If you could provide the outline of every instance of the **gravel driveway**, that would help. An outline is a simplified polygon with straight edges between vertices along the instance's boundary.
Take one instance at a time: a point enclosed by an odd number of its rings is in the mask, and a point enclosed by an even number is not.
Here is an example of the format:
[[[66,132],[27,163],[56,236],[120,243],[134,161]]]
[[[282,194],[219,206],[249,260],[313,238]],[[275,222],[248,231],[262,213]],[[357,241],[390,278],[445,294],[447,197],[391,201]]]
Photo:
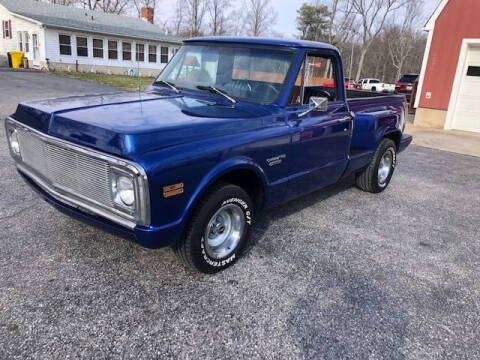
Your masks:
[[[38,198],[20,179],[7,152],[2,122],[0,137],[0,359],[148,359],[174,357],[185,359],[257,358],[270,359],[480,359],[480,235],[480,159],[413,146],[399,157],[399,164],[390,187],[381,195],[371,195],[356,189],[349,180],[261,215],[246,255],[233,268],[214,276],[199,275],[185,270],[169,249],[147,250],[66,217]],[[26,99],[114,90],[110,88],[42,74],[0,72],[0,117],[4,117],[20,99]]]

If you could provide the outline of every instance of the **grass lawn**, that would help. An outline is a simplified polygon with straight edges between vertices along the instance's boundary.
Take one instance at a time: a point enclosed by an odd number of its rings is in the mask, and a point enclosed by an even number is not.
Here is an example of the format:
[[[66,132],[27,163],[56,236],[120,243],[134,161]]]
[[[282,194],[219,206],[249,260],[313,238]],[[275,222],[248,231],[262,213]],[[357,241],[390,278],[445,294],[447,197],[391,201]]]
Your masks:
[[[88,73],[56,71],[51,74],[82,80],[93,82],[105,85],[117,87],[122,89],[131,91],[138,90],[139,81],[138,77],[133,77],[122,75],[112,75],[96,73]],[[151,84],[155,80],[151,77],[140,77],[140,85],[141,89],[144,89]]]

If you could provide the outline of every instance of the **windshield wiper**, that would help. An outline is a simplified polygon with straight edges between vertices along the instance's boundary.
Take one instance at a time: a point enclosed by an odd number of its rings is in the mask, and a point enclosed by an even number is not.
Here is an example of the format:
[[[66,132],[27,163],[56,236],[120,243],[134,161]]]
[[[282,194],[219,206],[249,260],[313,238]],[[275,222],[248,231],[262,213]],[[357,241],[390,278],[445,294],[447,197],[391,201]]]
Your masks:
[[[154,82],[154,85],[158,84],[162,84],[166,85],[176,92],[176,93],[180,93],[180,91],[173,83],[162,80],[158,80]]]
[[[211,92],[214,92],[220,95],[221,95],[227,99],[233,103],[231,104],[236,104],[236,100],[228,95],[227,93],[221,90],[220,90],[213,86],[204,86],[201,85],[197,86],[197,89],[202,90],[207,90]]]

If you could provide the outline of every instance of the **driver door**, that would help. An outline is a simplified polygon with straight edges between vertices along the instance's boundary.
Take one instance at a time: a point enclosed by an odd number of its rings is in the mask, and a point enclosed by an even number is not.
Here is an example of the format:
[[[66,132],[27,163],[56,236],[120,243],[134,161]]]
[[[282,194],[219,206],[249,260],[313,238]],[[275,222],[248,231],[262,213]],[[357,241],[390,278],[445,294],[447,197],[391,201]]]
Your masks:
[[[339,64],[332,58],[315,53],[308,53],[297,79],[296,85],[292,91],[291,104],[288,110],[288,120],[294,130],[292,137],[292,162],[296,167],[294,175],[288,185],[288,197],[293,198],[333,183],[339,180],[345,169],[347,164],[353,122],[345,102],[341,97],[340,90],[342,84],[338,82],[339,76],[337,71]],[[309,108],[309,99],[313,97],[328,97],[328,109],[324,110],[314,110],[304,115]]]

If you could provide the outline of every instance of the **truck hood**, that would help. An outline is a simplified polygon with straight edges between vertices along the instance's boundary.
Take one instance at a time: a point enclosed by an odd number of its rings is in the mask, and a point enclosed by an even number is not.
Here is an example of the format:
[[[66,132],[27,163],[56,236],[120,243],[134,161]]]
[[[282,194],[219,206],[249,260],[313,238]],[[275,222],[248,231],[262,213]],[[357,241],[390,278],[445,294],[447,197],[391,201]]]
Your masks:
[[[147,91],[145,92],[124,92],[115,94],[72,97],[24,103],[19,104],[13,118],[44,133],[75,143],[133,160],[140,154],[170,146],[225,135],[254,130],[263,127],[271,112],[256,104],[237,103],[234,107],[227,101],[203,94],[173,95],[171,91]]]

